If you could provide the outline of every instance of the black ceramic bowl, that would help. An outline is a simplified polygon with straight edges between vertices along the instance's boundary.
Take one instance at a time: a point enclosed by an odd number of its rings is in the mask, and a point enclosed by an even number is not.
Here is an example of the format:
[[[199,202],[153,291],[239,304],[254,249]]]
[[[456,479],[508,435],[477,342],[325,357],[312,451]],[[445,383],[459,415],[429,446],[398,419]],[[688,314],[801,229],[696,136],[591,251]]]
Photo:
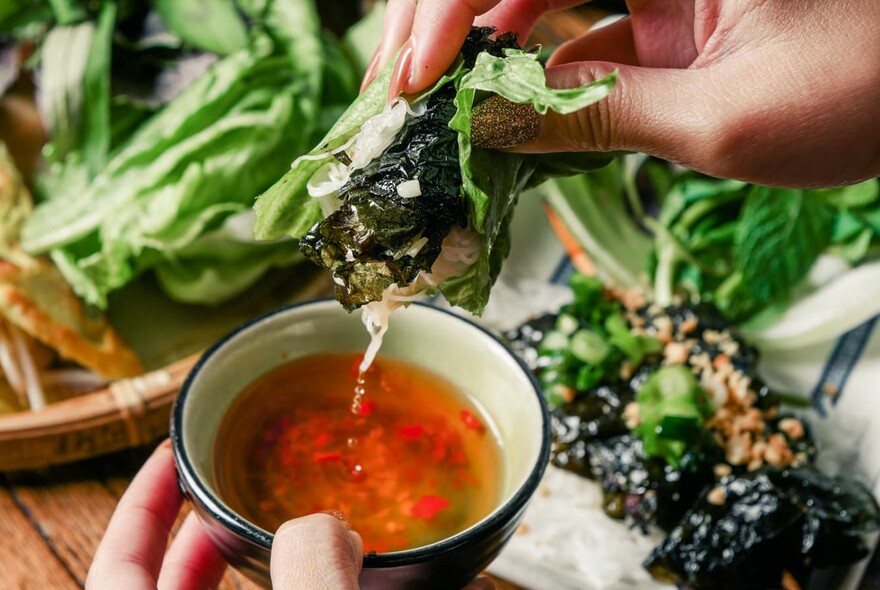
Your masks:
[[[464,586],[492,561],[515,531],[547,465],[549,451],[549,415],[539,387],[526,367],[496,338],[476,324],[448,312],[417,303],[394,314],[380,354],[420,364],[450,380],[486,410],[502,448],[502,492],[496,509],[474,526],[438,542],[410,550],[365,556],[360,580],[362,589],[455,589]],[[238,328],[210,348],[195,366],[183,386],[172,413],[171,435],[181,482],[210,538],[229,562],[252,579],[268,587],[272,533],[249,522],[231,510],[217,494],[212,473],[214,439],[226,411],[236,396],[252,381],[280,364],[301,356],[330,351],[362,351],[369,340],[358,314],[347,314],[334,300],[323,300],[290,306],[270,313]]]

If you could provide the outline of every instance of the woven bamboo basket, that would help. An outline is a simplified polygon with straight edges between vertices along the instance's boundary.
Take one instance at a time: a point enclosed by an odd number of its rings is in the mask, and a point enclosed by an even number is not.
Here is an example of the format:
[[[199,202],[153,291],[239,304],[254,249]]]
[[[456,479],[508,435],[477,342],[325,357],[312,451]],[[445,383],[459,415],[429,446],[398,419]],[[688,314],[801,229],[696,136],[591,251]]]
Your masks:
[[[167,433],[170,410],[180,386],[197,358],[197,353],[166,367],[138,377],[115,382],[105,388],[74,398],[53,404],[38,412],[21,412],[0,417],[0,470],[27,469],[68,462],[147,443]]]

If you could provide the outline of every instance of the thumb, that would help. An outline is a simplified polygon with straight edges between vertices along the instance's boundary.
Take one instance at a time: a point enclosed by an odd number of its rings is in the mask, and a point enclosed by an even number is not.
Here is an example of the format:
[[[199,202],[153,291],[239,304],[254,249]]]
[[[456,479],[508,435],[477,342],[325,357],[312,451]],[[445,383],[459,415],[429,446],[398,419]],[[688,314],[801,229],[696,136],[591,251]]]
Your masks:
[[[358,579],[363,559],[363,545],[360,536],[349,530],[344,522],[328,514],[314,514],[286,522],[275,534],[271,557],[271,579],[275,590],[359,590]]]
[[[538,135],[534,140],[516,146],[511,151],[533,153],[580,151],[638,151],[680,162],[688,161],[698,154],[710,136],[709,129],[715,113],[712,103],[712,93],[704,91],[706,75],[700,70],[653,68],[599,61],[569,63],[546,68],[547,85],[556,88],[574,88],[588,84],[617,70],[618,81],[608,97],[574,113],[563,115],[550,111],[542,117]]]

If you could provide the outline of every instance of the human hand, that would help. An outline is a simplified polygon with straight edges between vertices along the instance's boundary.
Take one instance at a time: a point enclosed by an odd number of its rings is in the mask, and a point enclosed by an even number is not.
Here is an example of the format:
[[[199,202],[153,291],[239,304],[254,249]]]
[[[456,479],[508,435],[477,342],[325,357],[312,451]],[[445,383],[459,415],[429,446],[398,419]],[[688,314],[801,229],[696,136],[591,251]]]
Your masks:
[[[543,118],[540,137],[515,149],[530,152],[639,150],[712,175],[771,185],[808,187],[849,183],[880,175],[880,35],[880,1],[864,0],[628,0],[631,16],[562,45],[550,59],[546,73],[549,85],[561,88],[579,86],[618,69],[618,85],[607,99],[566,117],[551,112]],[[370,77],[402,47],[392,80],[391,93],[415,93],[428,87],[451,64],[471,24],[496,26],[501,31],[514,30],[525,40],[542,13],[579,4],[576,0],[419,0],[389,0],[385,21],[385,36],[366,78]]]
[[[97,551],[86,580],[86,590],[154,590],[158,589],[191,590],[217,587],[227,565],[202,530],[194,513],[188,515],[166,554],[168,537],[183,502],[177,478],[170,442],[166,440],[155,451],[138,473],[119,502]]]
[[[227,565],[203,531],[194,513],[188,515],[166,553],[168,538],[183,502],[169,440],[159,446],[134,479],[119,502],[97,551],[86,581],[86,590],[188,590],[216,588]],[[315,514],[289,521],[280,527],[274,538],[270,570],[275,590],[358,590],[358,578],[363,558],[363,545],[359,535],[351,531],[343,520],[328,514]],[[491,590],[495,587],[487,579],[477,579],[466,590]]]

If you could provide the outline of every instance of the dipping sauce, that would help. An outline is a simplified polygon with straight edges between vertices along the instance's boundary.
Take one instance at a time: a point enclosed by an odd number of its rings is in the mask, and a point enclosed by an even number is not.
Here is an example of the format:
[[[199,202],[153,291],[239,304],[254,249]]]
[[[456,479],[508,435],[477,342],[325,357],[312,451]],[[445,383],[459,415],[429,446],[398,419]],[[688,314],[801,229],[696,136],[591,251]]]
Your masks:
[[[252,383],[232,404],[221,424],[214,448],[214,477],[219,494],[235,512],[272,533],[286,520],[319,511],[340,510],[363,538],[366,552],[384,553],[409,549],[432,543],[468,528],[489,514],[498,503],[501,484],[500,448],[485,415],[449,381],[420,367],[394,359],[379,357],[366,374],[359,414],[352,414],[351,403],[361,357],[355,354],[322,354],[297,359],[273,370]]]

